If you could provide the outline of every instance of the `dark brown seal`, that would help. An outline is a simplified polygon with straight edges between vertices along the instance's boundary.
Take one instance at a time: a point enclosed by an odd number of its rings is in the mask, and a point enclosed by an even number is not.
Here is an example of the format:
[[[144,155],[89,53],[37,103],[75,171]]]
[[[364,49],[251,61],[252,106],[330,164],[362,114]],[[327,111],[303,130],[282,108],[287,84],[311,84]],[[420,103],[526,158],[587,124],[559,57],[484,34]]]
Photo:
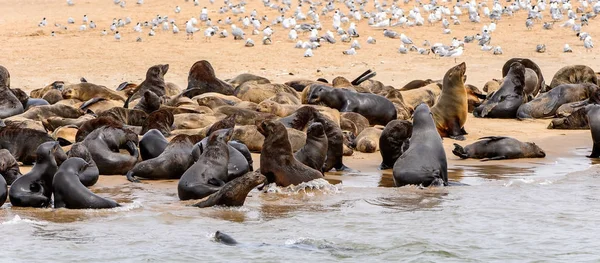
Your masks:
[[[216,77],[215,72],[212,66],[209,62],[205,60],[195,62],[190,69],[188,77],[188,84],[187,89],[182,93],[187,94],[184,96],[191,98],[198,95],[205,93],[212,92],[220,93],[226,95],[233,95],[234,90],[231,85],[221,80]]]
[[[322,123],[315,122],[308,127],[307,132],[307,136],[306,143],[299,151],[295,152],[294,156],[297,160],[306,165],[316,170],[321,171],[325,162],[327,155],[328,144],[327,137],[324,130]]]
[[[455,143],[455,148],[452,152],[457,156],[463,159],[471,158],[482,159],[482,161],[495,160],[525,158],[542,158],[546,156],[545,152],[538,146],[534,143],[526,142],[522,142],[510,137],[496,136],[482,137],[475,143],[463,147]]]
[[[43,143],[53,141],[55,140],[45,132],[32,129],[14,127],[10,125],[6,126],[1,119],[0,122],[0,149],[7,149],[16,159],[24,164],[29,165],[33,163],[36,159],[36,149]]]
[[[387,124],[379,138],[380,153],[382,157],[382,162],[380,165],[380,170],[392,169],[396,161],[408,148],[409,144],[409,140],[412,135],[412,123],[405,120],[395,120]]]
[[[585,65],[573,65],[571,66],[566,66],[557,71],[554,76],[552,80],[549,88],[552,89],[562,84],[567,84],[590,83],[598,86],[598,79],[593,69]]]
[[[503,66],[502,71],[502,78],[506,77],[509,73],[511,66],[514,62],[518,62],[526,68],[532,69],[536,73],[538,78],[538,82],[536,87],[531,93],[531,97],[536,97],[539,92],[546,92],[548,88],[545,83],[545,80],[543,76],[542,72],[540,68],[536,63],[529,59],[525,58],[512,58],[507,61]]]
[[[108,126],[104,126],[96,129],[86,136],[83,143],[88,149],[97,165],[101,175],[124,175],[136,164],[139,154],[137,147],[138,141],[138,136],[133,132],[123,128]],[[119,153],[120,149],[127,150],[129,154],[125,154]]]
[[[266,181],[266,177],[258,172],[249,172],[242,176],[232,180],[227,183],[216,192],[212,194],[205,200],[195,204],[193,206],[201,208],[216,206],[243,206],[244,203],[247,196],[250,191],[262,183]]]
[[[149,90],[159,96],[164,96],[166,93],[166,84],[164,80],[164,76],[167,72],[169,68],[169,64],[164,64],[162,65],[155,65],[151,67],[147,70],[146,77],[144,81],[134,89],[132,93],[127,100],[126,103],[139,98],[143,95],[146,90]]]
[[[170,111],[161,109],[150,113],[142,126],[142,130],[141,135],[145,134],[148,130],[153,129],[159,130],[164,136],[169,136],[172,127],[174,122],[174,115]]]
[[[17,161],[7,149],[0,149],[0,174],[4,179],[6,184],[11,185],[21,174]]]
[[[23,113],[24,110],[23,105],[10,89],[10,75],[7,69],[0,65],[0,119],[9,117]]]

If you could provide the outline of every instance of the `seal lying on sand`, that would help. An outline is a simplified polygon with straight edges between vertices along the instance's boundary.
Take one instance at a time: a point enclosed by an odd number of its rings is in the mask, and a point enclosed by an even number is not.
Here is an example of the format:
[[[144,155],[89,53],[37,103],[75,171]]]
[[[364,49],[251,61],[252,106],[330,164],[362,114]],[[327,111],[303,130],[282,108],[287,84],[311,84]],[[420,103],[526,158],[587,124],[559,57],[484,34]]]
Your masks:
[[[21,174],[18,163],[9,151],[5,149],[0,149],[0,174],[4,179],[6,184],[11,185]]]
[[[8,71],[4,66],[0,66],[0,119],[10,117],[25,112],[22,104],[16,96],[12,92],[10,89],[10,75]]]
[[[42,144],[37,148],[36,155],[36,162],[31,171],[14,181],[9,191],[10,201],[13,206],[28,207],[47,207],[50,203],[53,190],[52,185],[53,178],[58,169],[58,165],[53,154],[60,148],[58,142],[47,142]]]
[[[583,65],[573,65],[571,66],[565,66],[555,73],[549,88],[552,89],[562,84],[567,84],[588,83],[598,85],[598,79],[595,72],[590,67]]]
[[[14,156],[16,160],[28,165],[32,164],[36,159],[36,150],[38,146],[45,142],[55,141],[51,136],[44,132],[36,130],[24,128],[18,128],[11,125],[6,126],[2,120],[0,121],[0,148],[6,149]]]
[[[216,192],[212,194],[205,200],[195,204],[193,206],[202,208],[214,206],[243,206],[244,203],[247,196],[250,191],[262,183],[266,181],[266,177],[258,172],[249,172],[242,176],[234,179],[227,183]]]
[[[538,146],[534,143],[528,142],[524,143],[510,137],[494,136],[490,136],[481,138],[475,143],[463,147],[457,144],[454,144],[455,148],[452,152],[457,156],[463,159],[471,158],[478,159],[482,159],[482,161],[507,159],[528,158],[542,158],[546,156],[545,152]]]
[[[425,187],[432,185],[448,185],[447,161],[441,138],[438,133],[429,108],[426,104],[420,104],[415,110],[413,117],[413,132],[409,142],[409,147],[396,161],[393,168],[393,174],[394,184],[398,187],[408,185],[421,185]]]
[[[113,208],[119,206],[115,201],[103,198],[95,194],[84,186],[80,181],[79,177],[81,172],[86,170],[86,167],[90,164],[80,158],[74,157],[66,160],[60,167],[54,176],[53,181],[54,207],[57,208],[80,209],[92,209]]]
[[[563,84],[555,87],[549,91],[540,95],[535,99],[518,107],[517,116],[518,119],[539,118],[551,117],[555,115],[559,107],[564,104],[581,101],[587,99],[595,93],[599,88],[594,84],[585,83],[581,84]]]

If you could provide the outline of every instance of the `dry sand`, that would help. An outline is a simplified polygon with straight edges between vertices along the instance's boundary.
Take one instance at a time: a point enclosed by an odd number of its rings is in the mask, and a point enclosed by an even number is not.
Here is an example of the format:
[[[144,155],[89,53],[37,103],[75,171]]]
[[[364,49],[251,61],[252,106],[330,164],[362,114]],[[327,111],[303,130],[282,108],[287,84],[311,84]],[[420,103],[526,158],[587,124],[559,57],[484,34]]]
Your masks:
[[[276,83],[296,79],[333,78],[340,75],[351,79],[369,68],[377,72],[376,79],[398,88],[414,79],[441,79],[447,69],[455,65],[454,59],[419,55],[413,52],[403,55],[396,53],[401,41],[383,37],[383,31],[370,29],[365,20],[357,24],[362,47],[355,56],[344,56],[341,52],[349,47],[349,43],[344,43],[326,44],[314,51],[315,57],[303,58],[303,49],[293,49],[294,43],[287,39],[287,31],[277,25],[272,46],[261,46],[259,36],[250,36],[258,44],[252,48],[243,47],[243,41],[213,37],[210,43],[204,42],[203,36],[204,24],[193,40],[186,40],[184,22],[192,16],[198,17],[202,6],[195,7],[192,2],[146,0],[142,6],[135,5],[135,1],[128,1],[127,8],[121,8],[108,1],[75,0],[75,6],[67,6],[65,1],[53,0],[26,1],[6,0],[1,3],[3,12],[0,18],[0,39],[2,43],[0,63],[10,71],[12,86],[30,91],[57,80],[76,82],[81,76],[94,83],[114,87],[124,81],[141,82],[149,66],[166,63],[171,65],[165,80],[186,87],[188,68],[196,61],[204,59],[212,63],[219,78],[226,79],[241,73],[251,73],[267,77]],[[513,18],[503,17],[492,36],[492,45],[503,47],[504,55],[497,56],[481,51],[475,43],[465,44],[465,52],[457,61],[467,63],[467,82],[481,88],[487,80],[501,77],[501,68],[505,61],[513,57],[527,57],[538,63],[549,83],[554,73],[565,65],[584,64],[598,70],[598,48],[591,52],[586,52],[582,43],[571,30],[555,25],[553,30],[543,30],[539,21],[531,31],[526,30],[524,23],[527,14],[522,11]],[[469,134],[463,145],[483,136],[501,135],[538,143],[547,151],[548,157],[542,161],[536,160],[502,161],[494,163],[536,166],[551,162],[558,156],[568,155],[577,147],[591,147],[590,131],[568,131],[546,130],[549,120],[528,121],[476,119],[470,115],[465,127]],[[466,35],[475,35],[483,25],[470,23],[467,16],[463,14],[460,26],[451,26],[452,34],[443,36],[441,25],[393,29],[409,35],[419,47],[426,40],[448,44],[454,36],[461,39]],[[135,22],[149,21],[158,14],[165,15],[176,20],[182,33],[175,35],[157,28],[155,37],[148,36],[149,28],[140,33],[133,32]],[[351,157],[345,158],[345,164],[362,171],[376,172],[380,161],[379,153],[367,154],[356,153]],[[111,34],[102,37],[99,32],[108,29],[113,18],[124,18],[128,16],[132,18],[133,23],[120,29],[123,39],[117,42]],[[462,161],[452,155],[451,151],[454,140],[444,139],[451,169],[455,165],[479,165],[479,161]],[[82,32],[78,29],[84,13],[99,27]],[[218,15],[219,5],[208,5],[210,18],[215,22],[232,14]],[[594,36],[600,35],[599,20],[593,20],[583,30]],[[247,13],[256,8],[260,16],[266,14],[261,1],[248,1]],[[115,180],[103,177],[99,185],[112,185],[126,182],[122,176]],[[535,53],[536,44],[547,44],[546,54]],[[321,21],[325,28],[331,27],[331,16],[322,16]],[[562,53],[562,47],[567,42],[573,49],[574,53]],[[48,26],[41,28],[36,26],[43,17],[48,18]],[[376,37],[378,44],[370,45],[365,42],[368,36]],[[55,28],[54,23],[68,26],[68,31]],[[268,9],[266,13],[271,20],[278,14]],[[76,20],[75,25],[67,25],[68,16]],[[181,13],[174,14],[175,5],[181,6]],[[139,36],[143,37],[143,42],[134,41]],[[52,30],[57,32],[55,37],[49,36]],[[544,15],[547,20],[550,15],[545,10]],[[410,2],[405,9],[413,6]]]

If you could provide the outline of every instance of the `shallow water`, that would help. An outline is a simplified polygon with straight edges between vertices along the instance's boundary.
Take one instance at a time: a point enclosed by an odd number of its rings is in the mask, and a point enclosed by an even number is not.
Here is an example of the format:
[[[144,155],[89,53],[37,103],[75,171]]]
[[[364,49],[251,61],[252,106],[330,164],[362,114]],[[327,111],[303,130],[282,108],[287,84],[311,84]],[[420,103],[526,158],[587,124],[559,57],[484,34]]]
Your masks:
[[[185,206],[191,202],[179,202],[176,195],[176,180],[137,184],[126,183],[122,178],[102,178],[95,192],[119,200],[125,207],[103,211],[83,210],[10,208],[7,203],[0,210],[0,229],[5,239],[0,255],[4,262],[74,261],[101,262],[130,261],[259,261],[263,262],[298,261],[370,261],[437,262],[582,261],[599,262],[600,256],[596,216],[600,208],[600,169],[592,165],[596,162],[585,158],[590,148],[573,148],[565,157],[481,163],[470,161],[451,160],[449,170],[451,180],[465,183],[471,186],[424,189],[416,187],[392,188],[391,171],[379,172],[369,167],[360,172],[327,176],[330,182],[343,182],[334,186],[323,181],[292,189],[269,188],[268,193],[252,192],[244,207],[199,209]],[[240,242],[239,246],[229,246],[212,241],[216,230],[229,234]]]

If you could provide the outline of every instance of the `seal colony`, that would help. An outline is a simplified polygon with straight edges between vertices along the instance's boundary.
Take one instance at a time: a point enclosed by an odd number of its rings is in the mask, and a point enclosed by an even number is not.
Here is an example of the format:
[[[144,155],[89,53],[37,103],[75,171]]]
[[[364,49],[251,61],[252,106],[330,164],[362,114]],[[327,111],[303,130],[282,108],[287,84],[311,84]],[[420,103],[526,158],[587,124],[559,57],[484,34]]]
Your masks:
[[[448,178],[448,158],[441,139],[460,141],[470,137],[464,128],[469,126],[468,114],[471,106],[473,117],[523,119],[556,117],[548,128],[590,129],[594,143],[590,158],[600,158],[600,120],[598,79],[590,67],[579,65],[565,67],[555,74],[554,86],[545,86],[541,70],[533,60],[516,58],[508,61],[501,70],[504,79],[486,84],[487,94],[466,81],[467,63],[461,63],[450,68],[440,81],[414,80],[401,89],[373,80],[374,72],[368,71],[351,82],[339,75],[333,81],[301,79],[283,84],[273,83],[266,77],[244,73],[228,80],[221,80],[209,62],[205,60],[194,63],[189,72],[189,86],[183,90],[165,81],[168,64],[150,66],[141,85],[120,85],[113,90],[93,83],[69,84],[66,93],[61,80],[28,95],[20,90],[10,88],[9,70],[0,66],[0,91],[7,96],[0,103],[2,118],[0,122],[0,200],[8,199],[13,206],[83,209],[113,208],[122,205],[89,190],[101,176],[125,176],[132,184],[157,180],[178,180],[177,193],[180,200],[197,200],[193,207],[242,206],[249,192],[271,184],[286,187],[323,179],[328,171],[357,171],[344,164],[344,156],[352,155],[356,151],[381,155],[380,169],[393,169],[394,186],[414,185],[424,187],[452,185]],[[520,158],[544,158],[546,152],[535,144],[499,134],[482,138],[464,147],[456,143],[452,153],[461,159],[474,158],[484,161]],[[46,101],[43,94],[63,88],[57,101]],[[20,175],[19,164],[35,164],[29,173]],[[99,102],[114,102],[110,108],[96,107],[96,112],[88,109]],[[260,153],[259,167],[255,172],[251,152]],[[22,98],[35,101],[20,109]]]

